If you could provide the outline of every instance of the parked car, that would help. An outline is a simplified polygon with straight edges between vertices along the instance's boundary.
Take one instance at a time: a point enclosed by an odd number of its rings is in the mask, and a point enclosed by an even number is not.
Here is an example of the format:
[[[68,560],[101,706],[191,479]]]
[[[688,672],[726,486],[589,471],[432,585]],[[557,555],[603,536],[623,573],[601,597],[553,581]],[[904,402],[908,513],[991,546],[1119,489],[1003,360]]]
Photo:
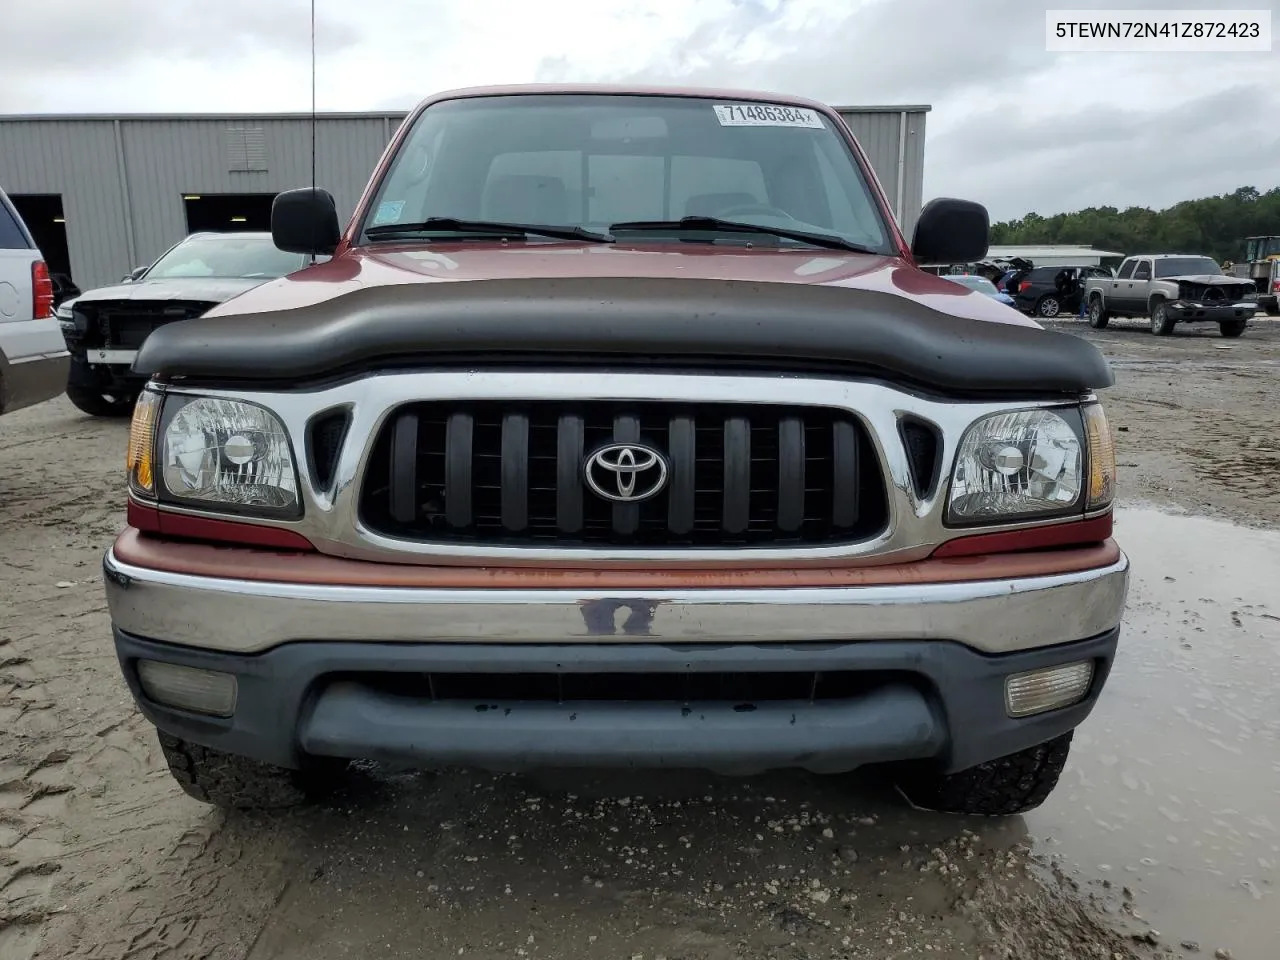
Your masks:
[[[1085,286],[1090,279],[1112,277],[1108,269],[1092,265],[1059,265],[1035,267],[1018,277],[1014,285],[1016,306],[1024,312],[1048,319],[1065,315],[1076,316],[1080,312]]]
[[[251,290],[193,320],[156,329],[133,366],[148,377],[128,443],[128,527],[104,556],[105,586],[122,673],[183,790],[221,806],[289,805],[354,757],[425,765],[695,767],[738,773],[797,767],[831,775],[883,763],[916,804],[963,813],[1010,815],[1041,804],[1059,779],[1074,729],[1096,704],[1115,653],[1129,564],[1112,538],[1113,446],[1096,391],[1113,383],[1107,360],[1087,340],[1054,331],[913,264],[975,262],[988,248],[988,214],[979,204],[936,198],[920,211],[910,248],[849,129],[829,106],[787,96],[662,88],[512,86],[441,93],[410,112],[345,231],[327,191],[307,188],[276,196],[271,229],[278,248],[333,260]]]
[[[146,378],[130,370],[139,349],[153,331],[166,324],[199,316],[211,307],[232,298],[264,282],[287,275],[308,265],[310,257],[278,250],[267,232],[193,233],[174,245],[148,267],[139,267],[119,284],[89,291],[60,304],[57,312],[72,360],[65,387],[69,400],[83,412],[96,416],[129,416]]]
[[[1034,267],[1033,262],[1022,257],[1010,257],[990,262],[997,272],[994,282],[998,290],[1013,295],[1016,290],[1016,282]]]
[[[63,392],[67,377],[68,355],[53,308],[54,292],[47,266],[26,225],[4,191],[0,188],[0,415],[57,397]]]
[[[988,296],[998,302],[1013,306],[1014,298],[999,290],[994,283],[987,278],[975,275],[948,275],[946,279]]]
[[[1149,317],[1152,333],[1162,336],[1170,335],[1178,322],[1217,322],[1223,337],[1240,337],[1258,308],[1257,291],[1252,281],[1227,275],[1213,258],[1191,255],[1162,254],[1128,257],[1121,265],[1115,278],[1095,278],[1088,281],[1085,288],[1090,326],[1103,329],[1112,317]]]

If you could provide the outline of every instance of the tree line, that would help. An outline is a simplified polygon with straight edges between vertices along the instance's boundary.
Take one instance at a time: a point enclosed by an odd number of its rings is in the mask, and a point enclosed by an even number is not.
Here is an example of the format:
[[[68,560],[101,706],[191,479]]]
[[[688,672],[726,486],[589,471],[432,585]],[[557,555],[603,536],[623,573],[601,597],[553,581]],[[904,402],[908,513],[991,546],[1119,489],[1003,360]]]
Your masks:
[[[1244,256],[1244,239],[1249,236],[1280,235],[1280,186],[1261,194],[1255,187],[1241,187],[1230,193],[1182,202],[1166,209],[1099,207],[1045,217],[1031,212],[1020,219],[992,224],[991,245],[1079,244],[1129,255],[1164,252],[1208,255],[1219,261],[1240,262]]]

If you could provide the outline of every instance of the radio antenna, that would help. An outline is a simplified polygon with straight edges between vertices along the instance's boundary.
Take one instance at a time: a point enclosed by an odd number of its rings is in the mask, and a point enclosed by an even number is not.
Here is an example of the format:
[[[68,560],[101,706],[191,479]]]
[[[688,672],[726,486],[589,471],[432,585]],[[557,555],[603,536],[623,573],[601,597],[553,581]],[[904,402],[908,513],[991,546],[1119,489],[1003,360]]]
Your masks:
[[[311,65],[311,187],[314,194],[317,184],[317,122],[316,71],[316,0],[310,0],[310,43]],[[310,256],[310,263],[315,265],[316,257],[314,251]]]
[[[310,7],[311,76],[311,184],[313,191],[316,186],[316,158],[317,140],[316,136],[317,122],[316,77],[316,18],[315,14],[316,0],[311,0]]]

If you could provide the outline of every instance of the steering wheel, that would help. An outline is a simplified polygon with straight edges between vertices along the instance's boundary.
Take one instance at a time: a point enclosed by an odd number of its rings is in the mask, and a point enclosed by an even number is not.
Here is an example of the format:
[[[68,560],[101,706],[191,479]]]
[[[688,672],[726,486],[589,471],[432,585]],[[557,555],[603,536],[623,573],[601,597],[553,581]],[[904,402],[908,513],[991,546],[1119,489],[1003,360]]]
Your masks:
[[[722,210],[715,214],[720,217],[739,215],[762,214],[768,216],[774,216],[788,220],[796,220],[796,218],[786,211],[764,203],[739,204]]]

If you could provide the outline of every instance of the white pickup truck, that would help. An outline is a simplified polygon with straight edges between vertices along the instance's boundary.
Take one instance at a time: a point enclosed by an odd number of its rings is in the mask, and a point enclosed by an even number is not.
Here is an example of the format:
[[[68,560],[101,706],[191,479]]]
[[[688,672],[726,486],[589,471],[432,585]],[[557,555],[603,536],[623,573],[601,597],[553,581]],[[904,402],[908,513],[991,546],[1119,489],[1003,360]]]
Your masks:
[[[66,387],[69,358],[59,323],[54,314],[54,290],[48,269],[24,222],[4,192],[0,188],[0,415],[61,395]]]
[[[1220,265],[1209,256],[1161,254],[1130,257],[1123,261],[1114,278],[1093,278],[1087,282],[1084,293],[1090,327],[1105,328],[1112,317],[1147,317],[1154,335],[1170,335],[1178,322],[1217,322],[1223,337],[1240,337],[1258,308],[1257,292],[1252,282],[1225,274]]]

